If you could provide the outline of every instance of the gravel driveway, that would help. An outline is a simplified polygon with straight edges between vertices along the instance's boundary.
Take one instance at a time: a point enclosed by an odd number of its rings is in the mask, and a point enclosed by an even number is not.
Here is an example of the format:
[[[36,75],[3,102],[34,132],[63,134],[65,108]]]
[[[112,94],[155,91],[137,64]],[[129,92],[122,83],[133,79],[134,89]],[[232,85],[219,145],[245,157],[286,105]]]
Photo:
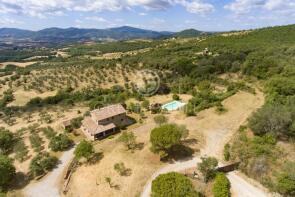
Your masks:
[[[30,197],[58,197],[60,196],[59,191],[59,184],[62,177],[63,172],[74,156],[74,146],[73,148],[63,153],[63,154],[59,160],[60,162],[55,169],[37,183],[29,184],[26,189],[25,187],[24,194],[25,196]]]

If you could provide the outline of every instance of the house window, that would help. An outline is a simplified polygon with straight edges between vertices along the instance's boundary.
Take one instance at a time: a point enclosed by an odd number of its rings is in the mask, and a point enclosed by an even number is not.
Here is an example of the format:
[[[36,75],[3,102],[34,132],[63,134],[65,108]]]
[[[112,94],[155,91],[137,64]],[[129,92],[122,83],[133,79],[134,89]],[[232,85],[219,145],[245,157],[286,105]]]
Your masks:
[[[121,121],[123,122],[124,120],[122,117]]]

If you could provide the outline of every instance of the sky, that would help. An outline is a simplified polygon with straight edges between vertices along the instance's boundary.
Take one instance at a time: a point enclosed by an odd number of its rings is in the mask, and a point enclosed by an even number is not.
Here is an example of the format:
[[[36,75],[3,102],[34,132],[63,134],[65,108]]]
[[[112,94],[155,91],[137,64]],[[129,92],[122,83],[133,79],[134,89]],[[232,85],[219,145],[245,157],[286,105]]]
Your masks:
[[[295,0],[0,0],[0,27],[10,27],[33,30],[38,30],[50,27],[55,27],[66,28],[70,27],[85,28],[107,28],[123,26],[129,26],[160,31],[179,31],[185,29],[192,28],[204,31],[223,31],[249,29],[271,26],[293,24],[295,23]]]

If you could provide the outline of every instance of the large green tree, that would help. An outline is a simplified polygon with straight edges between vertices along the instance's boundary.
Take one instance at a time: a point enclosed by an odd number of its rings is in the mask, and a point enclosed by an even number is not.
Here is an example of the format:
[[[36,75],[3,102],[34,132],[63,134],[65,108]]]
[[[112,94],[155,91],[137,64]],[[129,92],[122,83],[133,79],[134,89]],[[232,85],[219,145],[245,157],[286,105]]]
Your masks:
[[[52,170],[57,164],[58,160],[58,158],[54,156],[52,156],[48,153],[46,152],[42,152],[44,153],[40,153],[33,158],[30,164],[30,170],[33,175],[34,176],[38,176],[43,174],[47,172],[48,171]]]
[[[94,149],[92,144],[90,144],[92,143],[85,140],[84,140],[80,142],[77,146],[74,152],[76,158],[79,159],[84,158],[88,160],[92,157],[94,153]]]
[[[288,136],[291,124],[292,124],[292,117],[290,112],[285,106],[279,105],[266,105],[253,114],[249,120],[249,126],[253,131],[255,134],[259,135],[263,135],[269,133],[271,133],[277,136]]]
[[[152,150],[157,153],[160,153],[161,158],[168,156],[169,152],[170,149],[175,145],[177,145],[181,143],[181,138],[183,137],[184,131],[183,127],[181,127],[175,124],[165,124],[153,129],[151,132],[150,137],[150,141],[152,145]]]
[[[15,175],[15,168],[11,159],[4,155],[0,154],[0,190],[3,189],[5,189],[12,180]]]
[[[152,183],[152,197],[200,197],[199,193],[195,190],[190,180],[185,176],[179,173],[174,172],[170,172],[170,173],[159,175]]]
[[[49,147],[54,151],[62,151],[66,150],[70,147],[72,146],[73,142],[66,134],[62,134],[55,136],[52,138],[51,139],[51,140],[49,144]]]
[[[129,132],[126,131],[122,132],[122,133],[118,139],[118,141],[124,143],[124,144],[127,148],[129,150],[134,150],[136,147],[136,137],[133,132]]]
[[[202,160],[201,163],[198,164],[198,169],[202,174],[204,178],[204,181],[207,182],[215,176],[216,172],[216,168],[218,164],[218,162],[216,158],[212,157],[202,157],[201,160]]]

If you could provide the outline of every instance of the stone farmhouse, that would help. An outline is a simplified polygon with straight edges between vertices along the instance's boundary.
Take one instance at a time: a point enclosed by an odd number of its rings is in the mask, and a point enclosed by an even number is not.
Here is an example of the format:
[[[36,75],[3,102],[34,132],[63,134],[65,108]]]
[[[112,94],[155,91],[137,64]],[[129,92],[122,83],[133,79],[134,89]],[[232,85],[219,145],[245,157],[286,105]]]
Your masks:
[[[91,111],[89,116],[85,117],[82,123],[81,129],[88,139],[93,140],[102,139],[117,132],[119,128],[131,124],[131,120],[128,117],[124,108],[121,104],[115,104]]]

